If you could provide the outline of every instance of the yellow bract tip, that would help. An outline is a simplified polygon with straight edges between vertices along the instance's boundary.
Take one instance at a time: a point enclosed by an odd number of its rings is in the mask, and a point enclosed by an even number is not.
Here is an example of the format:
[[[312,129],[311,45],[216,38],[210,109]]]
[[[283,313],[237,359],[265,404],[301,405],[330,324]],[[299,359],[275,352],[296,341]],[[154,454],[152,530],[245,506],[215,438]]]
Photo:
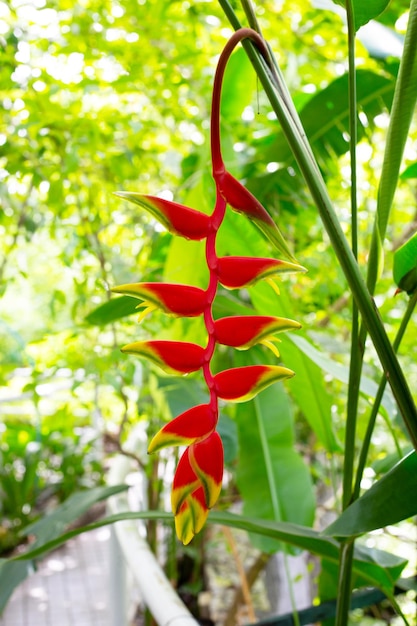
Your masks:
[[[275,282],[272,278],[266,278],[265,280],[271,287],[278,296],[280,296],[280,292],[279,288]]]
[[[138,323],[142,322],[145,317],[158,308],[156,304],[149,302],[144,301],[137,307],[135,308],[141,308],[139,307],[145,306],[144,310],[140,313],[137,319]]]
[[[280,356],[280,352],[279,351],[273,342],[274,341],[280,341],[274,338],[269,338],[271,339],[262,339],[260,343],[270,349],[277,358],[281,357]]]

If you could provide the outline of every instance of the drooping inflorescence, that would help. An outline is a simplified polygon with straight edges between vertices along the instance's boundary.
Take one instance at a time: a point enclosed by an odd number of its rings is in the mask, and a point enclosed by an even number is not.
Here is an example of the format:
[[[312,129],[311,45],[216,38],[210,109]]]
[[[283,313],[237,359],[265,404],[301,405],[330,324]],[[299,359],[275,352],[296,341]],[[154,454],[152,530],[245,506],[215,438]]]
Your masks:
[[[291,254],[278,228],[266,210],[252,194],[226,170],[221,154],[220,133],[220,107],[221,87],[227,62],[235,46],[244,38],[251,38],[269,65],[269,53],[263,39],[252,29],[240,29],[230,38],[220,57],[214,81],[211,117],[211,139],[212,171],[216,189],[216,199],[213,212],[209,216],[180,204],[156,197],[132,192],[117,192],[119,196],[134,202],[149,212],[173,234],[193,240],[204,240],[209,278],[207,289],[181,284],[143,282],[116,286],[112,291],[141,299],[146,312],[158,308],[171,315],[182,317],[203,316],[207,337],[206,347],[187,342],[156,340],[134,342],[123,347],[121,351],[148,358],[168,373],[182,375],[198,371],[202,372],[209,395],[209,402],[191,408],[167,423],[153,438],[147,450],[151,453],[167,446],[178,445],[186,446],[178,464],[174,477],[171,500],[178,538],[186,545],[202,528],[209,512],[220,495],[223,473],[223,448],[220,436],[216,431],[219,414],[219,401],[242,402],[250,399],[273,382],[291,377],[295,374],[284,366],[252,365],[225,370],[213,375],[210,364],[217,344],[245,349],[262,342],[277,352],[272,342],[276,333],[301,327],[298,322],[281,317],[253,315],[227,317],[215,320],[213,316],[213,305],[219,284],[228,289],[240,289],[283,272],[304,271]],[[243,257],[218,257],[216,253],[216,238],[224,218],[227,205],[249,217],[277,247],[286,259]]]

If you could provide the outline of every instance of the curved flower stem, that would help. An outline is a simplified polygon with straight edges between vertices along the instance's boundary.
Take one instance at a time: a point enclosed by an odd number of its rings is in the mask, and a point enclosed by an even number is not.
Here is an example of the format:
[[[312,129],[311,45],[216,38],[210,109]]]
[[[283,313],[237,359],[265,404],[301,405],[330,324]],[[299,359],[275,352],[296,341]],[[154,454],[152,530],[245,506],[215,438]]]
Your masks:
[[[271,63],[269,51],[264,40],[258,33],[251,29],[247,28],[241,28],[230,37],[223,50],[219,59],[214,80],[212,98],[211,121],[211,150],[213,170],[213,176],[215,180],[217,176],[225,170],[221,152],[220,129],[221,88],[227,63],[233,51],[239,42],[245,39],[249,39],[254,43],[267,64],[271,68]]]
[[[287,101],[285,88],[281,87],[278,94],[271,76],[270,68],[249,41],[243,44],[257,73],[284,132],[297,162],[309,188],[347,281],[378,355],[409,433],[413,445],[417,451],[417,409],[403,372],[389,340],[377,308],[368,290],[357,262],[347,241],[334,209],[325,184],[310,150],[307,146],[307,141],[304,134],[300,131],[301,123],[295,120],[293,106]],[[223,8],[228,7],[227,15],[229,18],[230,10],[234,14],[227,0],[218,0]],[[231,25],[240,24],[235,16]]]

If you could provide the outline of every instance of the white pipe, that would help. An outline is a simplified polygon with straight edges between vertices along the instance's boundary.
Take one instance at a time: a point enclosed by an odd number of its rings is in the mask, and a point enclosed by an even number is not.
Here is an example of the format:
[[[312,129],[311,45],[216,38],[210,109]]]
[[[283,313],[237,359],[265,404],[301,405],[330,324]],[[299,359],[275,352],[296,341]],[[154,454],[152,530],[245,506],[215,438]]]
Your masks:
[[[128,626],[127,580],[126,571],[126,566],[116,533],[114,525],[111,527],[110,546],[110,626]]]
[[[125,560],[139,588],[140,595],[159,626],[199,626],[197,622],[177,594],[168,580],[145,539],[140,535],[138,522],[133,519],[114,523],[114,531],[118,541]],[[131,469],[131,463],[127,457],[120,456],[116,458],[109,474],[109,484],[122,484]],[[115,514],[129,511],[128,494],[124,492],[109,499],[108,504],[110,513]]]

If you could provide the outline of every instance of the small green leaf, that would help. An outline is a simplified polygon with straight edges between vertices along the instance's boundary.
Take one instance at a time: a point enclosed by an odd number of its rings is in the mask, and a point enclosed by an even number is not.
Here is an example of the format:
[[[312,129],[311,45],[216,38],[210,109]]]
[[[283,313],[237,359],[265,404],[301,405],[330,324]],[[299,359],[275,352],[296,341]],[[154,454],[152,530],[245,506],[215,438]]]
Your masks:
[[[405,457],[390,471],[379,480],[357,500],[346,509],[324,532],[325,536],[344,537],[353,537],[389,525],[394,524],[417,514],[417,499],[415,495],[417,491],[417,456],[415,450]]]
[[[413,179],[417,178],[417,162],[415,162],[410,165],[401,173],[400,177],[402,180]]]
[[[399,289],[405,291],[410,295],[417,289],[417,232],[412,237],[397,250],[394,255],[393,272],[394,280]]]
[[[90,325],[105,325],[127,316],[131,315],[137,311],[137,306],[138,304],[137,299],[127,296],[123,296],[118,298],[114,298],[96,308],[87,315],[85,319]]]

